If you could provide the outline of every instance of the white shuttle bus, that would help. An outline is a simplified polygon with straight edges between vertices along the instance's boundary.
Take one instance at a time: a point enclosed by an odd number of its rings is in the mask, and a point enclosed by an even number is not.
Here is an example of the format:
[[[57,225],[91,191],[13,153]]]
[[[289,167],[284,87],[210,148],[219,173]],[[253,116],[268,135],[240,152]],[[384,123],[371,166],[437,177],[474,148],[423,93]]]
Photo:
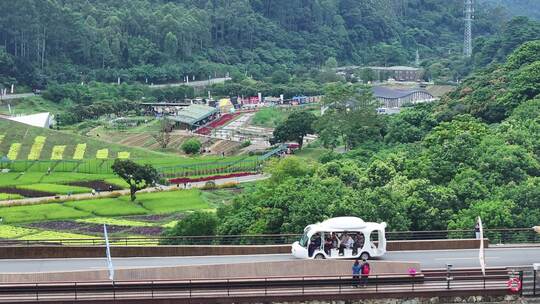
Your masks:
[[[292,246],[292,253],[294,257],[305,259],[349,259],[353,258],[368,259],[371,257],[378,257],[386,254],[386,244],[385,233],[386,223],[381,223],[365,222],[361,219],[356,217],[336,217],[306,227],[300,241],[295,242]]]

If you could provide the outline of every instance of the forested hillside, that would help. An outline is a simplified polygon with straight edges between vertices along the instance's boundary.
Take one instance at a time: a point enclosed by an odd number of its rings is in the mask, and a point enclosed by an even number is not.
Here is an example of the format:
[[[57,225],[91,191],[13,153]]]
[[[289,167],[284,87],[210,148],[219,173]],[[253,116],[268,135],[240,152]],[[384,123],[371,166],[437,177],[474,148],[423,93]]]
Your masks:
[[[525,44],[513,53],[504,64],[475,75],[461,85],[458,90],[437,104],[418,106],[403,111],[399,114],[385,117],[371,115],[372,109],[353,108],[328,110],[316,125],[322,140],[328,132],[337,140],[346,139],[353,149],[344,154],[330,152],[322,156],[318,162],[309,163],[302,159],[286,158],[271,165],[268,169],[272,177],[238,198],[232,206],[225,206],[217,212],[221,222],[217,229],[217,233],[228,234],[274,233],[299,233],[306,225],[335,216],[354,215],[372,221],[387,221],[390,230],[424,230],[473,229],[477,215],[481,216],[487,228],[532,227],[540,222],[540,88],[540,39]],[[347,85],[334,84],[327,87],[325,101],[336,105],[341,100],[350,105],[365,99]]]
[[[461,1],[429,0],[181,0],[174,1],[156,0],[69,0],[18,0],[0,1],[0,46],[0,73],[5,83],[17,80],[21,83],[37,85],[53,80],[64,82],[77,82],[95,80],[112,82],[117,79],[156,82],[178,81],[189,73],[199,79],[228,72],[252,75],[256,78],[270,73],[276,68],[284,68],[293,74],[318,67],[330,57],[335,57],[339,64],[378,64],[387,65],[412,63],[417,48],[423,58],[434,58],[461,53],[463,22],[463,9]],[[475,22],[475,35],[493,34],[499,25],[500,11],[479,10]]]

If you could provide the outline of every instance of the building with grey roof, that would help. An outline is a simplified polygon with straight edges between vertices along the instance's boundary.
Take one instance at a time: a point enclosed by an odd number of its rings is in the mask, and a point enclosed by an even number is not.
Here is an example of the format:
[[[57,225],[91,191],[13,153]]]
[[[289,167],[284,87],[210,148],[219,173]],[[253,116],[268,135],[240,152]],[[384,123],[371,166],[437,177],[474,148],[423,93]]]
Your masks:
[[[404,89],[399,89],[387,87],[379,86],[375,86],[373,89],[373,95],[378,101],[382,103],[381,107],[386,109],[395,108],[399,108],[403,106],[403,105],[420,103],[433,101],[435,98],[434,96],[425,90],[420,88]]]
[[[172,116],[167,117],[175,123],[176,127],[183,129],[193,130],[215,119],[218,115],[218,109],[208,106],[200,104],[192,104],[187,107],[182,109]]]

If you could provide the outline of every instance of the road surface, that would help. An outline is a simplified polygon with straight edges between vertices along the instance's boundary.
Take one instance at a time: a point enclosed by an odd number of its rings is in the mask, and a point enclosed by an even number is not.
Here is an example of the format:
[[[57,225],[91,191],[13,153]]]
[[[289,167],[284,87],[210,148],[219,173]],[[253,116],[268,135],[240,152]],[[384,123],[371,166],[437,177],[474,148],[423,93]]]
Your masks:
[[[14,99],[25,98],[35,96],[35,94],[33,93],[26,93],[22,94],[15,94],[1,95],[0,100],[7,100]]]
[[[214,84],[222,83],[226,81],[232,79],[229,77],[225,77],[221,78],[211,78],[213,79],[194,81],[177,83],[165,84],[151,85],[148,87],[155,88],[175,87],[182,86],[199,87],[203,87]]]
[[[296,259],[288,254],[273,254],[267,255],[225,256],[197,257],[152,257],[130,258],[112,258],[116,269],[125,268],[139,268],[169,266],[227,264],[250,262],[261,262],[286,261]],[[438,268],[445,268],[447,264],[452,264],[454,268],[471,267],[479,267],[478,256],[478,250],[472,249],[465,250],[447,250],[390,252],[379,260],[390,261],[419,261],[423,269]],[[104,258],[77,259],[5,260],[0,260],[0,273],[25,273],[71,271],[94,270],[107,269],[104,251]],[[540,247],[528,247],[524,248],[486,248],[486,263],[488,267],[515,266],[526,266],[536,262],[540,262]]]

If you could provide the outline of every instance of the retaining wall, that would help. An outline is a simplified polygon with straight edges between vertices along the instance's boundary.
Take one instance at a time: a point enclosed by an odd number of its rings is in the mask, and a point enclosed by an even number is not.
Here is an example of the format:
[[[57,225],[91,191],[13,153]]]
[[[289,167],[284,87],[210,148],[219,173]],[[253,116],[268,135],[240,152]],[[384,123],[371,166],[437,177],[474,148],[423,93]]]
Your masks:
[[[199,256],[232,255],[274,254],[285,253],[290,253],[292,249],[290,245],[202,245],[179,245],[177,246],[116,246],[111,247],[111,255],[114,257],[149,257],[172,256]],[[53,258],[87,258],[102,257],[106,254],[103,246],[44,246],[9,246],[0,248],[0,259],[30,259]],[[424,250],[465,249],[473,249],[479,247],[479,240],[471,239],[453,239],[451,240],[426,240],[404,241],[391,241],[387,242],[387,251]],[[487,249],[489,242],[486,238],[484,241]]]
[[[320,276],[321,275],[350,277],[352,261],[348,260],[293,260],[291,261],[238,263],[232,264],[200,265],[161,267],[135,268],[123,268],[115,269],[115,281],[173,280],[202,279],[224,279],[247,278]],[[32,273],[8,273],[0,274],[0,283],[6,283],[23,282],[27,283],[58,282],[69,282],[108,281],[108,270],[91,270],[89,271],[76,271]],[[402,275],[408,273],[408,269],[413,268],[420,270],[420,263],[414,262],[370,261],[371,275],[384,274],[397,274]]]

